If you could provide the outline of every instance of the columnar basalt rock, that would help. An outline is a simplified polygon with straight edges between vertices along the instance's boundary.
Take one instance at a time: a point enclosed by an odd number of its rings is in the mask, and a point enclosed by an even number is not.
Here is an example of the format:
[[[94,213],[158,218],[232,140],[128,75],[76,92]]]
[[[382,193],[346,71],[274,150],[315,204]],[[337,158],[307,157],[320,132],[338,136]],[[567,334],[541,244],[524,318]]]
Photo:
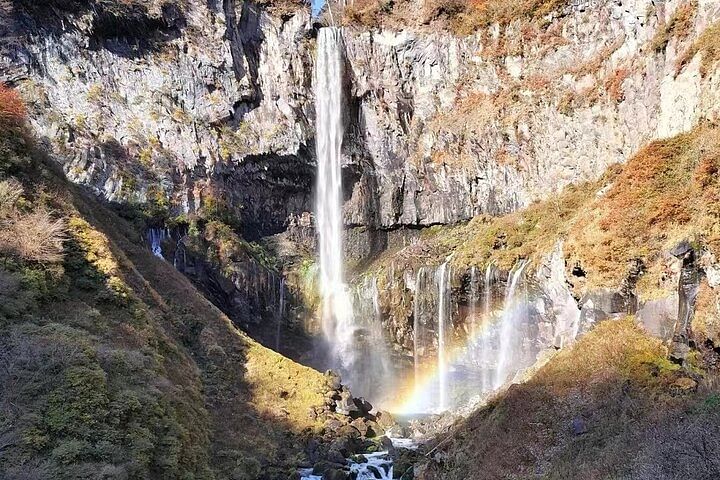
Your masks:
[[[663,53],[652,52],[650,44],[680,2],[670,2],[658,9],[647,0],[577,7],[552,20],[543,30],[522,20],[462,37],[418,26],[401,31],[346,29],[348,125],[345,141],[346,224],[383,229],[453,223],[484,213],[501,215],[548,196],[568,184],[598,177],[610,163],[622,162],[648,140],[685,131],[702,119],[717,119],[720,87],[715,76],[701,76],[699,57],[679,68],[678,60],[701,31],[720,17],[717,1],[701,2],[687,38],[671,38]],[[158,14],[173,33],[144,51],[127,38],[92,40],[92,13],[62,17],[66,29],[47,31],[39,20],[28,16],[30,41],[13,55],[25,61],[25,89],[40,107],[34,119],[37,132],[53,141],[58,158],[70,178],[115,201],[154,199],[155,195],[168,196],[177,211],[195,212],[219,189],[248,230],[263,235],[285,229],[291,216],[312,210],[314,121],[312,85],[314,31],[309,13],[301,9],[281,18],[250,2],[192,0],[182,14],[168,10]]]

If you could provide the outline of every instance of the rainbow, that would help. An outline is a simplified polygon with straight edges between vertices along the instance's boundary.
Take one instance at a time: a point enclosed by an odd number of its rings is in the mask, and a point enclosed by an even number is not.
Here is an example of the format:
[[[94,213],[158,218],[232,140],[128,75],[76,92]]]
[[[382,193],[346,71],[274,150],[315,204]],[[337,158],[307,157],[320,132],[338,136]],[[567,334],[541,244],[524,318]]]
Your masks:
[[[387,409],[392,413],[400,415],[406,415],[426,413],[442,413],[436,409],[435,397],[439,382],[439,365],[425,366],[416,378],[413,376],[403,381],[397,391],[396,399],[390,403]],[[468,334],[464,342],[454,345],[445,355],[445,365],[450,366],[467,360],[471,350],[470,346],[477,343],[486,333],[490,327],[494,325],[500,320],[501,316],[494,312],[472,332]]]

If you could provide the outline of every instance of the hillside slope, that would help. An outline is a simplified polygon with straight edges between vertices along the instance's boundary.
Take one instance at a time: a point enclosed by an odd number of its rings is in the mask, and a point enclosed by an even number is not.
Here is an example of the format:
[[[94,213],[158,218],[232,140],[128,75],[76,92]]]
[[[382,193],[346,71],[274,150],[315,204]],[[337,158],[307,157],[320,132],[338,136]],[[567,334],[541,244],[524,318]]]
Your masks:
[[[190,282],[168,263],[153,256],[131,224],[46,169],[42,153],[18,126],[4,123],[0,139],[0,221],[4,229],[0,239],[0,350],[0,385],[0,477],[16,479],[101,478],[270,478],[289,476],[304,458],[302,440],[322,426],[310,409],[323,404],[324,376],[262,347],[237,330],[225,316],[197,292]]]
[[[636,326],[632,318],[602,323],[570,349],[560,352],[526,383],[513,386],[441,437],[429,454],[429,461],[416,471],[420,479],[456,480],[472,478],[495,479],[539,478],[552,479],[711,479],[720,476],[720,393],[717,388],[717,377],[698,370],[687,372],[667,360],[667,349]]]

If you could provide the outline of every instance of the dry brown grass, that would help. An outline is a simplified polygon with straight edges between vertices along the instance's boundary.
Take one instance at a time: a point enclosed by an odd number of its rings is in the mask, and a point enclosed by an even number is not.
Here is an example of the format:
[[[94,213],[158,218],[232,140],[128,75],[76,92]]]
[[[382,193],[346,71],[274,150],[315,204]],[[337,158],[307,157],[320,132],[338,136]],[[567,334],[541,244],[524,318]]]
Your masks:
[[[716,173],[720,167],[720,139],[717,126],[707,125],[698,127],[692,132],[661,141],[653,142],[629,160],[605,196],[596,199],[588,205],[568,235],[568,251],[571,257],[581,264],[598,286],[617,286],[626,276],[631,264],[639,260],[645,265],[653,263],[660,252],[671,247],[680,240],[685,238],[698,241],[715,250],[720,246],[720,235],[718,231],[720,183]]]
[[[692,31],[698,7],[696,0],[692,0],[679,6],[672,15],[666,24],[657,31],[651,42],[651,49],[656,52],[660,53],[665,51],[671,39],[676,37],[680,40],[687,38]]]
[[[706,28],[700,36],[683,54],[678,61],[677,70],[678,74],[697,54],[702,54],[701,71],[702,76],[707,76],[720,59],[720,21]]]
[[[28,213],[22,213],[16,212],[0,222],[1,229],[0,234],[0,252],[13,255],[27,261],[46,264],[62,261],[63,257],[63,244],[67,237],[65,220],[56,217],[43,207]]]
[[[423,478],[450,480],[473,478],[530,478],[542,473],[542,478],[581,478],[585,479],[624,478],[631,465],[641,461],[632,459],[645,442],[637,441],[647,435],[655,435],[660,425],[673,424],[675,414],[687,415],[685,408],[703,401],[699,395],[675,396],[673,383],[684,374],[666,358],[667,350],[660,340],[650,337],[631,318],[601,323],[571,347],[557,354],[526,383],[514,386],[457,426],[447,441],[439,447]],[[573,434],[572,423],[578,419],[586,426],[586,432],[581,435]],[[657,459],[642,459],[646,462]]]
[[[421,13],[419,17],[412,17],[424,24],[441,25],[460,35],[466,35],[495,23],[506,25],[518,20],[537,21],[550,14],[561,11],[569,2],[564,0],[426,0],[416,3],[409,1],[392,2],[387,0],[360,0],[352,3],[346,7],[342,15],[344,23],[375,27],[385,24],[406,25],[410,19],[406,16],[411,10],[417,15],[419,9]]]
[[[5,127],[18,127],[24,124],[27,117],[27,111],[24,103],[16,90],[0,83],[0,128]]]
[[[630,70],[626,68],[622,68],[615,69],[606,79],[604,83],[604,88],[606,93],[611,100],[616,103],[622,102],[625,98],[625,93],[623,84],[630,75]]]
[[[45,264],[50,263],[57,263],[63,259],[63,245],[67,237],[66,225],[64,220],[53,213],[42,205],[36,207],[21,205],[26,203],[22,197],[24,190],[20,183],[11,178],[0,182],[0,252],[11,255],[27,261]]]

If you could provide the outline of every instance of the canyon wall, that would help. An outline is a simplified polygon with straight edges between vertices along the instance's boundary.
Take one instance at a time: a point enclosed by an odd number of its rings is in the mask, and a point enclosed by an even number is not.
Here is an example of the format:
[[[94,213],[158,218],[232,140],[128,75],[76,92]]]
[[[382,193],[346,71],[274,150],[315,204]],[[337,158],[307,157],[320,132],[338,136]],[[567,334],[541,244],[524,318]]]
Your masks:
[[[609,165],[625,161],[648,141],[684,132],[705,121],[717,121],[720,108],[720,79],[692,46],[720,17],[720,2],[641,1],[575,2],[541,22],[520,18],[508,25],[485,28],[461,38],[431,24],[386,30],[369,30],[348,24],[344,31],[346,63],[345,222],[351,228],[347,250],[355,267],[365,267],[373,254],[414,241],[416,228],[458,223],[482,214],[502,215],[551,197],[567,185],[598,179]],[[110,201],[144,208],[154,222],[186,225],[194,216],[227,223],[249,241],[281,234],[292,257],[312,255],[312,208],[314,173],[314,115],[312,81],[316,28],[306,9],[238,2],[189,0],[182,3],[158,3],[125,18],[118,13],[123,29],[96,12],[52,10],[43,18],[35,10],[17,7],[17,18],[29,37],[2,55],[14,65],[3,76],[20,86],[31,103],[34,129],[48,144],[67,177]],[[256,311],[249,292],[264,284],[247,278],[247,259],[232,259],[214,264],[216,280],[207,290],[223,290],[215,303],[231,302],[226,310]],[[588,293],[577,306],[591,316],[634,311],[634,292]],[[409,354],[411,312],[405,303],[401,314],[389,316],[385,323],[403,354]],[[440,260],[419,254],[407,269],[414,271],[424,262],[437,266]],[[557,278],[545,286],[563,300],[568,296]],[[382,306],[388,312],[397,303],[406,301],[407,287]],[[548,334],[544,344],[553,345],[559,335]]]
[[[699,55],[680,67],[677,63],[697,36],[720,15],[718,2],[700,1],[689,31],[671,33],[662,49],[654,44],[682,2],[625,1],[571,6],[543,27],[521,19],[506,27],[494,27],[461,38],[428,26],[395,31],[365,31],[349,25],[345,31],[347,64],[346,223],[383,229],[453,223],[484,213],[495,215],[510,212],[556,192],[568,184],[596,178],[612,163],[621,162],[648,141],[687,130],[700,120],[717,118],[718,76],[702,76]],[[63,29],[53,29],[26,14],[30,41],[13,53],[26,69],[14,72],[38,108],[34,127],[51,141],[68,177],[113,201],[168,201],[176,213],[192,213],[221,198],[237,217],[247,236],[262,236],[285,230],[290,218],[312,210],[314,140],[312,80],[315,27],[303,9],[280,15],[269,13],[265,7],[228,0],[211,2],[188,1],[183,10],[165,8],[157,15],[165,30],[155,43],[111,31],[99,33],[91,14],[62,16]]]

